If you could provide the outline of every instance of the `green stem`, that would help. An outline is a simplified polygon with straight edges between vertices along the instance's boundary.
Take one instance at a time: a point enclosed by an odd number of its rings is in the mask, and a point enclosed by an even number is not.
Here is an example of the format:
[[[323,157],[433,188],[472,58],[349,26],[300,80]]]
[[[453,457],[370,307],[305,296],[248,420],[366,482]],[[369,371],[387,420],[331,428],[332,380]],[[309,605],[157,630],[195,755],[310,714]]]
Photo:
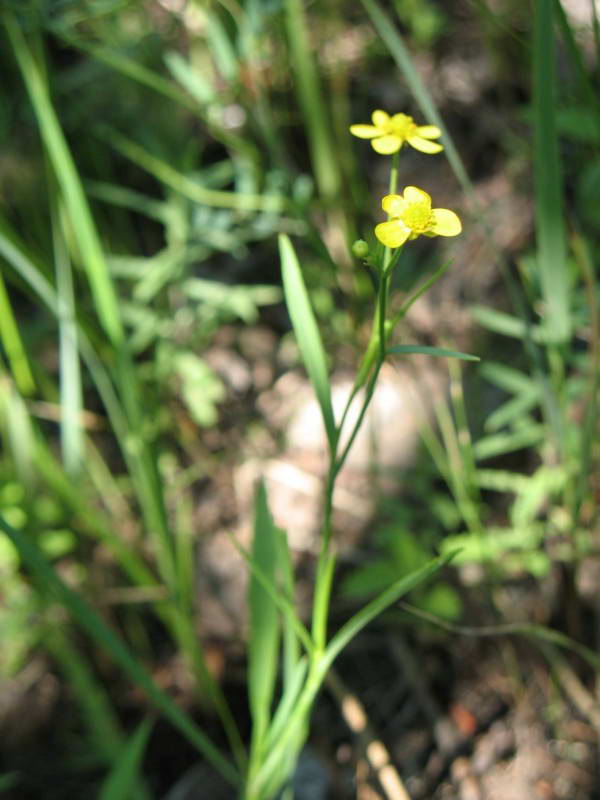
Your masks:
[[[386,314],[390,277],[389,273],[383,272],[381,276],[381,282],[378,299],[378,347],[380,367],[385,359],[386,353],[386,344],[388,336],[386,332]]]
[[[287,744],[307,715],[323,680],[326,671],[323,660],[327,639],[327,623],[335,563],[335,556],[331,547],[332,538],[333,496],[336,479],[344,464],[361,426],[373,396],[377,380],[386,355],[386,345],[393,327],[387,317],[388,298],[392,269],[398,258],[393,258],[391,248],[386,248],[383,256],[371,338],[351,392],[336,430],[335,442],[331,449],[328,473],[326,481],[322,538],[316,573],[312,615],[312,633],[314,648],[310,656],[311,668],[304,689],[299,698],[285,733],[263,763],[258,773],[254,776],[257,786],[262,786]],[[349,411],[358,392],[368,379],[365,396],[357,419],[342,452],[338,455],[341,434]],[[389,194],[396,193],[398,174],[398,154],[395,154],[392,163],[389,187]],[[254,797],[251,789],[246,798]]]
[[[383,343],[389,337],[395,323],[386,320],[385,313],[381,315],[381,308],[387,309],[387,293],[389,286],[389,278],[393,268],[398,262],[402,252],[402,247],[393,257],[391,248],[385,246],[381,270],[386,295],[382,302],[381,293],[377,295],[376,312],[371,337],[357,375],[353,389],[343,414],[339,430],[341,430],[351,404],[360,388],[366,381]],[[395,194],[397,190],[399,152],[393,154],[390,176],[388,194]]]
[[[337,429],[336,446],[332,449],[325,492],[325,504],[322,542],[318,561],[313,606],[312,633],[317,655],[325,644],[328,612],[335,558],[330,552],[332,532],[333,496],[335,481],[344,464],[360,428],[373,395],[377,379],[386,354],[386,343],[393,328],[386,319],[392,260],[392,250],[386,247],[383,258],[372,335],[367,350]],[[375,368],[371,376],[364,401],[357,420],[341,455],[337,457],[337,448],[347,415],[359,389],[364,383],[371,372],[374,363]],[[395,194],[397,189],[399,153],[395,153],[392,160],[389,184],[389,194]]]
[[[398,170],[399,151],[393,154],[389,185],[389,195],[396,194],[397,190]],[[383,271],[385,272],[389,265],[392,255],[392,248],[386,247],[384,252],[383,265]],[[388,215],[388,220],[390,219],[390,215]]]
[[[220,685],[209,670],[201,644],[195,628],[195,617],[191,608],[182,608],[176,605],[167,607],[167,623],[174,638],[178,643],[182,651],[187,657],[189,664],[198,686],[206,691],[222,725],[232,751],[233,756],[241,773],[246,767],[247,759],[246,750],[233,714]]]
[[[312,633],[317,656],[325,645],[328,613],[335,558],[330,551],[332,534],[333,494],[336,479],[344,464],[363,422],[374,392],[378,376],[386,354],[386,343],[391,331],[386,326],[387,303],[390,274],[382,271],[378,293],[374,325],[375,345],[373,352],[375,367],[370,379],[362,406],[349,438],[340,456],[336,454],[341,432],[347,413],[360,385],[356,382],[343,414],[341,422],[337,430],[336,448],[331,454],[325,493],[325,503],[322,544],[317,567],[313,613]]]

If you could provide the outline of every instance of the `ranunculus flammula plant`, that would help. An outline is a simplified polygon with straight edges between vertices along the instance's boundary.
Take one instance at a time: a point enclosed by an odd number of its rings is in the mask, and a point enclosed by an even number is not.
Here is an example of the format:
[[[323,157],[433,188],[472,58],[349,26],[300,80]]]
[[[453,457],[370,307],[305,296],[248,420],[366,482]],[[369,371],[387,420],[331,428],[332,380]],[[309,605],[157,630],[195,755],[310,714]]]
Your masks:
[[[389,217],[389,221],[378,224],[375,229],[376,238],[388,248],[397,248],[402,246],[407,240],[416,238],[421,235],[431,236],[455,236],[461,233],[462,227],[459,217],[451,210],[439,208],[432,208],[431,198],[425,191],[413,186],[405,187],[403,195],[391,194],[384,197],[382,201],[382,207]]]
[[[372,115],[372,125],[364,124],[355,124],[350,127],[350,132],[358,138],[369,139],[374,150],[384,156],[398,152],[406,142],[414,148],[422,152],[432,154],[442,151],[443,147],[438,143],[430,140],[441,137],[441,130],[435,125],[417,125],[412,117],[403,113],[398,113],[391,116],[383,110],[375,110]]]

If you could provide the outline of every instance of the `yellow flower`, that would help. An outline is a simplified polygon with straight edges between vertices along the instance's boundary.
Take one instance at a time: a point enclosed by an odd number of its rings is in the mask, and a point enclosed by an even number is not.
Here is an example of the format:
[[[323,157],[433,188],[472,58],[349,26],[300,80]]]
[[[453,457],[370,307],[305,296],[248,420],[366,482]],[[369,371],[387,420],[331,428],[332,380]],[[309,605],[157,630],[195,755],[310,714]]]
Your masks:
[[[416,239],[419,235],[434,236],[455,236],[461,233],[462,227],[459,217],[453,212],[447,209],[431,209],[431,198],[425,191],[413,186],[405,187],[403,196],[394,194],[385,196],[382,201],[382,208],[389,214],[389,221],[376,225],[375,232],[376,238],[388,248],[397,248],[401,246],[409,239]]]
[[[440,144],[430,141],[441,136],[441,132],[438,127],[431,125],[417,126],[411,116],[401,113],[391,116],[383,110],[375,110],[372,115],[373,125],[359,124],[350,126],[350,132],[359,138],[372,140],[371,145],[376,152],[387,155],[398,152],[406,141],[414,148],[422,152],[432,154],[440,152],[443,148]]]

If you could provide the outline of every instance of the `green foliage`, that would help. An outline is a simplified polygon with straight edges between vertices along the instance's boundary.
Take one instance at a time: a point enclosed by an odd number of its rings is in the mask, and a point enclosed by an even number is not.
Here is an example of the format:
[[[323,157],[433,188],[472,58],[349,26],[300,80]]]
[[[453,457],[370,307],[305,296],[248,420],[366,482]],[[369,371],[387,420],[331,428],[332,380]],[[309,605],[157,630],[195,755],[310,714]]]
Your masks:
[[[290,315],[304,363],[313,386],[319,403],[330,450],[334,452],[336,445],[336,435],[327,365],[322,342],[304,283],[299,263],[292,245],[288,237],[282,235],[280,239],[280,250],[284,290]]]
[[[525,574],[542,579],[557,561],[572,571],[594,543],[600,351],[596,255],[600,241],[600,101],[585,49],[600,51],[599,19],[578,31],[560,2],[536,2],[531,30],[525,15],[477,1],[472,25],[481,26],[483,50],[496,65],[494,102],[500,109],[497,139],[475,119],[475,108],[444,100],[452,75],[453,12],[427,0],[395,0],[392,11],[371,0],[351,10],[291,0],[230,4],[7,0],[1,10],[4,103],[0,103],[3,154],[0,164],[0,517],[0,675],[12,678],[24,669],[35,647],[52,661],[79,709],[84,765],[103,768],[98,797],[150,797],[142,769],[153,725],[144,708],[122,715],[121,679],[132,686],[248,800],[269,800],[287,785],[310,729],[310,715],[331,663],[354,636],[407,592],[420,610],[454,621],[461,616],[461,599],[444,564],[482,564],[482,576],[499,581]],[[321,413],[328,443],[323,522],[309,623],[298,615],[294,558],[286,534],[274,525],[264,487],[257,492],[252,551],[238,547],[248,566],[250,607],[247,685],[252,731],[244,742],[239,708],[230,708],[201,644],[202,612],[196,598],[196,541],[205,533],[196,498],[222,457],[221,429],[231,424],[242,437],[247,419],[228,419],[227,386],[206,355],[215,341],[244,342],[245,328],[259,324],[283,333],[282,298]],[[365,200],[382,179],[362,151],[357,162],[348,131],[363,90],[375,107],[413,105],[440,130],[450,170],[464,194],[463,228],[488,241],[507,287],[501,309],[484,297],[471,315],[488,337],[468,356],[441,339],[410,345],[404,321],[416,301],[447,273],[449,260],[427,277],[425,265],[442,263],[417,246],[403,263],[369,233],[380,206]],[[370,542],[376,553],[345,576],[341,591],[353,602],[373,597],[331,636],[328,623],[338,588],[332,492],[371,402],[384,360],[409,362],[414,353],[433,355],[449,370],[449,397],[434,402],[436,425],[424,423],[423,439],[438,472],[416,466],[402,510],[396,503]],[[498,253],[488,213],[467,171],[470,163],[482,170],[477,136],[502,164],[503,179],[528,192],[527,164],[534,164],[535,239],[519,252]],[[195,709],[212,708],[211,736],[152,679],[159,650],[177,658],[193,678]],[[360,363],[348,404],[333,413],[332,374]],[[531,630],[530,636],[574,648],[559,630]],[[0,790],[19,791],[24,775],[0,775]],[[525,113],[503,104],[515,95],[533,98]],[[347,245],[360,237],[362,265],[351,264]],[[480,394],[494,399],[479,421],[474,410]],[[404,172],[392,164],[390,193]],[[590,665],[598,664],[583,645],[574,645]],[[364,323],[372,319],[371,338],[365,343]],[[476,259],[481,249],[470,245],[463,252]],[[433,76],[427,87],[420,64]]]
[[[255,575],[251,575],[249,592],[250,634],[248,653],[248,688],[251,712],[253,719],[253,747],[260,751],[263,747],[263,740],[270,721],[270,714],[277,675],[277,667],[280,636],[277,607],[273,599],[260,583]],[[276,567],[280,550],[278,546],[277,533],[268,508],[264,485],[260,484],[257,491],[255,505],[254,533],[252,553],[253,563],[260,569],[266,580],[277,586]]]
[[[10,526],[0,516],[0,528],[7,535],[28,568],[32,570],[44,591],[48,591],[73,617],[78,624],[95,640],[103,646],[134,683],[144,689],[157,707],[185,737],[207,757],[229,782],[235,784],[238,778],[234,769],[222,756],[198,726],[178,708],[168,695],[157,687],[152,678],[140,664],[134,655],[129,649],[102,620],[81,595],[71,589],[59,576],[37,545],[20,532]]]
[[[109,775],[100,790],[99,800],[127,800],[136,794],[136,784],[141,768],[148,740],[151,734],[153,725],[151,719],[144,719],[127,743]]]
[[[534,156],[535,181],[537,250],[536,263],[548,317],[545,334],[549,341],[557,343],[565,342],[570,337],[570,306],[569,285],[562,203],[563,188],[555,114],[556,103],[555,92],[555,55],[553,25],[555,0],[540,0],[535,4],[533,48]]]
[[[395,0],[395,7],[399,18],[409,29],[411,38],[415,44],[424,49],[433,46],[436,40],[444,30],[447,23],[447,17],[439,7],[428,0]]]
[[[178,377],[181,382],[182,398],[186,404],[193,419],[202,427],[210,427],[216,424],[218,417],[216,404],[225,398],[225,390],[223,384],[211,368],[191,352],[181,352],[174,354],[168,354],[174,376]]]
[[[362,598],[381,591],[395,581],[422,567],[430,561],[434,555],[430,536],[424,536],[422,529],[418,537],[412,531],[415,527],[414,520],[408,519],[405,527],[392,523],[378,529],[374,544],[383,551],[381,559],[375,559],[363,567],[353,570],[344,581],[342,585],[342,592],[352,598]],[[431,587],[417,587],[411,594],[410,599],[412,604],[444,619],[455,620],[460,617],[462,609],[461,598],[452,586],[442,581],[435,581]],[[448,553],[456,543],[455,539],[444,540],[444,545],[449,542]],[[463,545],[459,541],[458,548]],[[458,559],[464,554],[459,553]]]

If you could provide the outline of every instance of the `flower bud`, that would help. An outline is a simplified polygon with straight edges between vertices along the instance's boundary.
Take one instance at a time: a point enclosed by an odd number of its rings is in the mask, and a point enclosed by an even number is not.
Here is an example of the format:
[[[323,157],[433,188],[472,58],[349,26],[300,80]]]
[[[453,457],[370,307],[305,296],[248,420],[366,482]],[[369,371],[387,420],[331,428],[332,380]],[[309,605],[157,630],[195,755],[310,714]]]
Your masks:
[[[367,242],[361,239],[354,241],[351,249],[353,254],[356,258],[363,259],[367,258],[369,254],[369,246]]]

